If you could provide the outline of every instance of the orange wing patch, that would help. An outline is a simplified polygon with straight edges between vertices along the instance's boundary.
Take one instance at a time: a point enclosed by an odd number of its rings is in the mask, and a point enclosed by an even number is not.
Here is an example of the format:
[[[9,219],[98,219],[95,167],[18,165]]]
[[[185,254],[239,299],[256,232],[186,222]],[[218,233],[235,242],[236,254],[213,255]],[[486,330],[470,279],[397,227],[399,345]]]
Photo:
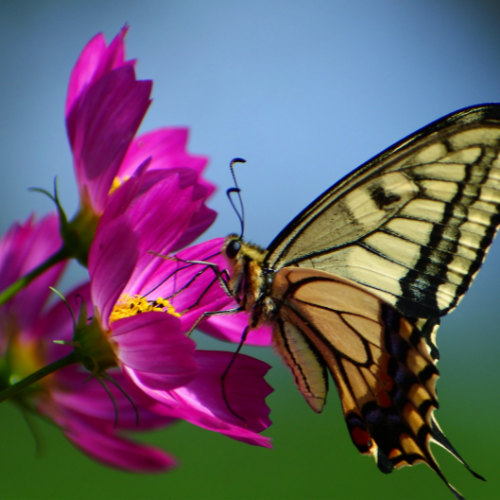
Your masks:
[[[273,287],[273,297],[279,297],[279,318],[274,329],[275,348],[295,375],[296,384],[310,405],[316,393],[321,396],[321,409],[326,397],[325,366],[331,372],[339,393],[345,418],[353,443],[362,454],[371,453],[382,472],[388,473],[397,468],[424,462],[437,473],[458,498],[462,498],[444,477],[430,450],[430,441],[436,441],[468,467],[441,432],[432,415],[438,405],[435,388],[438,372],[436,367],[434,338],[421,330],[394,308],[350,281],[325,272],[288,266],[276,274]],[[301,345],[300,350],[287,347]]]

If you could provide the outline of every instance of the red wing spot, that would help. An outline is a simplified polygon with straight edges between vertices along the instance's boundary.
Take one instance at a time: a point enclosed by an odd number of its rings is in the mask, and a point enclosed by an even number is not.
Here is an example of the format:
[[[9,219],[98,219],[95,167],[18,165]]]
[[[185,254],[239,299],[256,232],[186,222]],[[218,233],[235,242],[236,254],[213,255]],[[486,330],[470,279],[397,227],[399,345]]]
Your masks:
[[[370,436],[367,432],[358,427],[357,427],[351,430],[351,436],[356,446],[361,447],[365,447],[369,448],[371,443]]]
[[[393,404],[389,395],[385,392],[381,391],[377,393],[377,401],[378,405],[382,407],[387,408],[391,407]]]
[[[383,371],[381,370],[376,370],[375,374],[382,386],[386,391],[391,391],[393,387],[394,383],[393,379]]]

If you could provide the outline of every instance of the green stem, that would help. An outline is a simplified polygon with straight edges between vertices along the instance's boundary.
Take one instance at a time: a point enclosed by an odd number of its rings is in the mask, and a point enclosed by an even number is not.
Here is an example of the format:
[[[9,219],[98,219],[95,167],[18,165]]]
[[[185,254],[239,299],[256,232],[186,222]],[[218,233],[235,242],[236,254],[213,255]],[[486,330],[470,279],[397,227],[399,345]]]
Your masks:
[[[4,304],[30,283],[32,281],[47,270],[53,266],[69,257],[68,253],[65,247],[62,247],[61,249],[37,267],[16,281],[0,293],[0,307]]]
[[[66,356],[42,368],[4,390],[0,392],[0,403],[16,394],[50,374],[58,370],[80,361],[74,351]]]

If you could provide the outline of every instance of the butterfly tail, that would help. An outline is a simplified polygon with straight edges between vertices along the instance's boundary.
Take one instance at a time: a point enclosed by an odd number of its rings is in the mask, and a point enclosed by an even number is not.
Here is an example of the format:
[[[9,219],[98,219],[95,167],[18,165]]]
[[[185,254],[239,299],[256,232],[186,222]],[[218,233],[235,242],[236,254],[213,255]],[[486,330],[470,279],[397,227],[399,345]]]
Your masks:
[[[473,471],[465,461],[456,450],[450,442],[443,433],[434,417],[432,417],[431,425],[432,433],[432,440],[441,446],[456,458],[460,462],[461,462],[468,471],[475,477],[483,481],[487,481],[484,477]]]

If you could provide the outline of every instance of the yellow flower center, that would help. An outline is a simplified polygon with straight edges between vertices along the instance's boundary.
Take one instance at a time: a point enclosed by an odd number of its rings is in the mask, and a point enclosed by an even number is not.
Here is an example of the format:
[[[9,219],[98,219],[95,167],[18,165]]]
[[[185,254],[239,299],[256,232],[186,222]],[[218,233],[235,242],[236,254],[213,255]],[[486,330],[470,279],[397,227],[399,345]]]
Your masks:
[[[11,338],[6,353],[0,360],[0,390],[5,389],[11,385],[16,383],[44,366],[46,363],[44,346],[38,341],[23,339],[16,332]],[[43,391],[43,387],[49,385],[52,375],[48,376],[25,389],[14,398],[18,401],[23,400],[31,395],[37,394]]]
[[[114,178],[108,194],[110,195],[116,191],[123,183],[130,179],[130,176],[126,176],[122,179],[121,179],[117,177]]]
[[[128,294],[122,294],[115,305],[109,319],[110,323],[120,319],[136,315],[140,313],[154,311],[161,312],[165,312],[176,317],[181,317],[181,314],[177,312],[170,302],[166,299],[161,298],[161,297],[151,301],[141,296],[137,295],[132,296]]]

